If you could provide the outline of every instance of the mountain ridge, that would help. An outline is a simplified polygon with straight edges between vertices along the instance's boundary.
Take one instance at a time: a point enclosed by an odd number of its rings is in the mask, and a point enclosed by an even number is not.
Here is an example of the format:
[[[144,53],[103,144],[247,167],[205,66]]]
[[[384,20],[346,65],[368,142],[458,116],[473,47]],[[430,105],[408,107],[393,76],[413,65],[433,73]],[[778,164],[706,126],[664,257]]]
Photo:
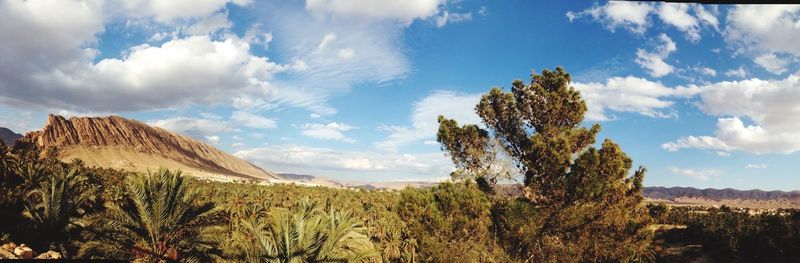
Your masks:
[[[14,145],[16,142],[16,140],[23,137],[21,134],[18,134],[9,129],[4,127],[0,127],[0,141],[7,145]]]
[[[66,160],[78,158],[90,165],[139,171],[156,169],[162,167],[178,169],[204,177],[208,176],[221,178],[232,177],[243,179],[255,179],[270,180],[279,178],[276,174],[264,170],[252,164],[197,140],[134,120],[117,116],[97,117],[74,117],[67,119],[62,116],[50,114],[42,130],[29,132],[20,141],[32,143],[44,148],[55,146],[59,149],[59,158]]]
[[[800,190],[787,191],[773,190],[768,191],[757,189],[741,190],[730,188],[721,188],[723,189],[709,188],[702,189],[691,187],[643,187],[643,196],[654,199],[672,199],[681,197],[698,198],[706,198],[712,200],[730,200],[734,199],[749,200],[789,200],[800,201]]]

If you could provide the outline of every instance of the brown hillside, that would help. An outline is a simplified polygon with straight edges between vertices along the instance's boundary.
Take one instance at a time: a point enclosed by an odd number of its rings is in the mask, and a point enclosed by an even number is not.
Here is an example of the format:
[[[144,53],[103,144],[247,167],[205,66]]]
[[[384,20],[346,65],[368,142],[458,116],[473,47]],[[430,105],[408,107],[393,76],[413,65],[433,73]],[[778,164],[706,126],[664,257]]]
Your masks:
[[[74,117],[69,119],[51,114],[42,130],[27,133],[21,141],[30,142],[45,147],[56,146],[59,150],[59,158],[66,161],[77,158],[83,160],[86,164],[112,168],[119,168],[136,171],[153,170],[160,168],[179,169],[196,176],[223,179],[231,179],[230,177],[253,179],[278,179],[276,175],[243,160],[221,151],[205,143],[134,120],[126,119],[118,116],[100,117]]]

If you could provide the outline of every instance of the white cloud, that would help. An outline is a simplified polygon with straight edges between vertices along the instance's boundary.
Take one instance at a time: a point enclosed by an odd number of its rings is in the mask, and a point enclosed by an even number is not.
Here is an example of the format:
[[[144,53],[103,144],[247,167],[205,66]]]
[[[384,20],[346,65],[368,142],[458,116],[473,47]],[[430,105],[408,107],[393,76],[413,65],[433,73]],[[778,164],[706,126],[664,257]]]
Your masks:
[[[717,71],[711,68],[707,67],[704,67],[696,66],[691,68],[693,69],[693,70],[704,75],[712,76],[713,77],[717,75]]]
[[[0,2],[0,16],[3,20],[0,24],[0,36],[4,36],[0,44],[0,102],[20,108],[28,108],[29,102],[36,97],[48,97],[45,90],[30,88],[32,79],[35,75],[30,73],[46,74],[53,67],[65,67],[72,62],[97,55],[97,50],[85,47],[96,44],[95,34],[103,30],[103,22],[106,18],[102,11],[104,2],[86,1],[69,1],[53,0],[31,1],[10,0]]]
[[[722,150],[717,153],[725,153],[723,154],[717,154],[723,156],[727,156],[728,151],[733,149],[723,141],[717,138],[709,136],[689,136],[681,138],[674,142],[670,142],[662,144],[661,147],[667,151],[674,152],[684,148],[696,148],[701,149]]]
[[[654,77],[662,77],[672,72],[674,67],[664,61],[671,53],[677,50],[675,42],[665,34],[662,33],[659,37],[660,45],[656,47],[656,52],[649,52],[642,49],[637,49],[637,57],[635,61],[638,64],[643,68],[649,71],[649,74]]]
[[[777,57],[774,53],[768,53],[770,54],[765,54],[758,56],[754,59],[754,62],[763,68],[772,73],[778,75],[779,75],[789,70],[788,69],[787,66],[789,66],[790,62],[789,60]]]
[[[277,127],[275,120],[269,119],[250,113],[239,111],[235,111],[231,116],[230,120],[223,120],[218,115],[212,114],[201,114],[203,118],[176,117],[159,120],[149,121],[147,124],[192,137],[196,139],[205,140],[215,144],[219,142],[217,134],[228,132],[235,132],[240,131],[239,127],[244,127],[265,129]],[[242,139],[237,136],[234,136],[235,139]]]
[[[708,6],[710,9],[706,9],[703,5],[697,4],[692,4],[692,8],[696,15],[699,20],[704,24],[711,26],[715,30],[719,31],[719,21],[717,17],[718,13],[717,6]]]
[[[391,132],[386,139],[375,144],[379,148],[383,150],[393,151],[400,147],[408,144],[426,139],[435,138],[438,128],[438,124],[437,120],[439,115],[443,115],[448,118],[457,120],[460,124],[480,124],[481,120],[474,111],[474,109],[480,99],[482,94],[461,94],[451,91],[436,91],[421,100],[414,103],[412,111],[411,121],[412,125],[410,127],[404,126],[383,126],[379,129]]]
[[[267,118],[251,113],[243,111],[234,111],[231,116],[231,120],[235,123],[247,127],[261,129],[268,129],[277,127],[277,123],[276,120]]]
[[[186,32],[193,35],[201,35],[210,34],[218,31],[222,29],[227,29],[232,27],[233,23],[227,19],[227,13],[218,13],[198,21],[194,24],[190,26],[186,29]]]
[[[435,18],[435,25],[438,27],[442,27],[449,23],[456,23],[468,21],[472,20],[472,12],[464,13],[451,13],[447,11],[443,11],[440,15]]]
[[[326,33],[322,38],[316,48],[315,52],[323,52],[330,43],[336,40],[336,34],[332,33]]]
[[[585,16],[591,16],[594,21],[597,21],[605,25],[607,29],[613,32],[620,26],[634,33],[643,34],[646,30],[650,22],[647,16],[655,10],[652,4],[639,2],[617,1],[611,1],[606,4],[601,6],[594,6],[581,12],[568,12],[566,15],[570,21]]]
[[[586,116],[587,120],[603,121],[613,119],[607,115],[606,110],[638,113],[649,117],[666,118],[676,117],[676,112],[670,109],[674,102],[666,99],[674,97],[691,97],[700,91],[695,86],[670,88],[659,83],[640,78],[630,76],[625,78],[619,77],[610,78],[604,83],[581,83],[577,82],[572,85],[580,91],[582,98],[586,101],[588,109]]]
[[[251,25],[251,26],[245,33],[242,39],[247,42],[254,46],[262,46],[265,50],[269,49],[269,45],[272,41],[273,37],[272,33],[268,32],[263,32],[261,28],[261,24],[258,23]]]
[[[718,30],[719,22],[717,18],[717,7],[711,7],[707,10],[704,6],[697,4],[673,3],[650,4],[652,3],[625,1],[610,1],[603,5],[597,5],[580,12],[567,12],[566,16],[571,22],[579,18],[589,16],[594,21],[602,24],[612,32],[621,27],[635,34],[642,36],[652,24],[649,18],[651,14],[656,15],[663,24],[671,26],[686,34],[686,38],[696,44],[701,38],[701,30],[703,26],[708,26]]]
[[[215,135],[211,136],[206,136],[205,139],[209,142],[216,145],[217,143],[218,145],[220,141],[220,137]]]
[[[353,58],[355,56],[355,52],[354,50],[349,48],[344,48],[346,49],[340,49],[338,52],[338,57],[344,60],[348,60]]]
[[[661,20],[665,23],[674,26],[679,30],[686,33],[687,39],[696,43],[701,39],[698,19],[688,13],[690,5],[685,3],[664,3],[659,6],[657,13]]]
[[[236,131],[237,129],[225,121],[209,119],[205,119],[181,117],[176,117],[160,120],[152,121],[148,122],[149,125],[159,127],[174,132],[186,135],[198,139],[205,139],[219,133],[225,132]]]
[[[199,114],[204,118],[216,120],[221,120],[222,118],[222,117],[216,114],[208,112],[203,112]]]
[[[694,169],[679,168],[674,166],[669,168],[672,173],[693,178],[698,180],[707,181],[714,177],[719,177],[722,173],[721,171],[713,169],[702,169],[698,170]]]
[[[713,136],[690,136],[681,138],[674,142],[666,143],[662,147],[673,152],[682,148],[696,148],[720,151],[731,151],[738,150],[757,154],[774,153],[788,154],[800,150],[800,108],[797,103],[800,99],[800,76],[792,75],[782,80],[766,80],[754,79],[739,81],[729,81],[714,83],[701,87],[699,108],[707,114],[722,117],[717,119],[717,126]],[[745,124],[745,120],[750,120],[753,124]]]
[[[322,117],[320,114],[314,113],[310,113],[309,115],[309,119],[318,119]]]
[[[725,72],[725,75],[729,77],[733,77],[744,78],[747,76],[747,70],[746,72],[743,66],[738,67],[740,68],[734,69],[730,69]]]
[[[0,2],[0,35],[15,36],[0,43],[0,104],[22,109],[68,110],[74,112],[113,112],[183,108],[195,105],[230,105],[253,112],[294,107],[304,108],[318,114],[329,115],[337,111],[325,103],[330,96],[346,92],[356,84],[368,83],[380,85],[404,76],[410,70],[401,40],[403,29],[394,21],[379,21],[309,16],[303,6],[283,5],[273,2],[260,2],[250,7],[261,14],[241,37],[232,32],[226,5],[248,5],[251,1],[234,0],[160,1],[133,0],[121,2],[91,1],[4,1]],[[125,27],[134,27],[153,37],[153,45],[127,42],[120,55],[104,54],[98,59],[98,38],[106,30],[122,30],[103,26],[112,23],[126,22]],[[257,47],[270,48],[290,62],[286,64],[273,63],[267,58],[250,52]],[[329,33],[336,36],[323,51],[315,53],[316,40]],[[273,32],[263,32],[260,28],[270,28],[282,40],[272,43]]]
[[[234,37],[216,42],[207,36],[193,36],[166,42],[159,46],[142,45],[131,48],[123,58],[107,58],[92,64],[89,56],[60,67],[34,70],[9,78],[0,78],[0,103],[33,105],[79,111],[134,111],[178,107],[193,104],[215,104],[229,102],[232,94],[261,94],[270,89],[268,81],[276,73],[284,70],[283,66],[270,62],[266,58],[253,56],[249,52],[249,43]]]
[[[303,131],[301,133],[306,136],[319,139],[340,141],[350,143],[356,142],[356,140],[346,136],[342,133],[354,129],[354,127],[346,124],[334,122],[327,123],[329,124],[313,123],[305,124],[299,128]]]
[[[157,21],[164,22],[170,22],[176,19],[186,19],[206,17],[223,8],[227,3],[231,3],[242,6],[250,4],[251,0],[172,0],[168,1],[150,0],[123,0],[121,2],[127,12],[140,16],[153,16]]]
[[[780,74],[787,71],[788,61],[777,57],[776,54],[783,54],[790,55],[796,58],[800,56],[800,31],[800,6],[796,5],[738,5],[728,12],[727,25],[724,32],[725,40],[739,52],[752,55],[755,63],[775,74]]]
[[[478,12],[479,15],[483,16],[487,16],[489,14],[488,11],[487,7],[485,6],[481,6]]]
[[[800,17],[800,6],[796,5],[737,5],[728,13],[727,24],[725,31],[725,37],[727,41],[746,51],[755,51],[759,53],[788,53],[796,56],[800,56],[800,34],[800,27],[797,22]]]
[[[325,148],[317,148],[294,145],[278,145],[274,146],[241,150],[234,154],[238,157],[243,158],[269,170],[284,172],[299,173],[330,176],[336,176],[343,179],[349,178],[365,181],[377,181],[391,179],[405,178],[437,175],[446,176],[454,169],[452,163],[441,152],[413,154],[380,153],[365,151],[344,151]]]
[[[752,164],[748,164],[744,167],[747,169],[766,169],[767,167],[768,166],[764,163],[750,163]]]
[[[313,12],[337,15],[340,16],[350,16],[363,17],[377,19],[392,19],[401,21],[405,23],[410,23],[415,19],[425,19],[438,13],[440,5],[444,4],[445,0],[416,0],[404,1],[382,0],[306,0],[306,9]]]
[[[393,20],[372,20],[343,16],[332,18],[328,16],[309,16],[304,8],[297,10],[283,6],[272,8],[266,6],[261,9],[264,19],[259,21],[276,36],[280,36],[281,40],[270,44],[271,48],[281,52],[282,57],[292,58],[292,71],[286,71],[269,83],[276,88],[265,101],[271,108],[300,107],[321,115],[331,115],[337,111],[326,104],[329,97],[347,92],[355,85],[369,83],[373,85],[384,85],[394,80],[404,78],[410,69],[410,64],[405,54],[402,38],[403,28]]]

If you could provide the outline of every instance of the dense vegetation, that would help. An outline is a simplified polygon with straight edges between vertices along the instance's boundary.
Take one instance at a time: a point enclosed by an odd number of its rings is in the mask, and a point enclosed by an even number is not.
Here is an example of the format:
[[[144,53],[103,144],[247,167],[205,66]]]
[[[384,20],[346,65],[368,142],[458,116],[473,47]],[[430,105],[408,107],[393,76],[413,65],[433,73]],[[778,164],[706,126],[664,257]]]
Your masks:
[[[800,255],[800,211],[779,209],[771,212],[753,213],[748,209],[740,209],[723,206],[718,208],[682,207],[671,207],[661,204],[647,206],[657,223],[667,226],[684,226],[680,228],[668,228],[658,232],[659,241],[665,243],[660,246],[665,248],[669,245],[692,245],[699,246],[699,251],[709,257],[721,262],[796,262]],[[679,255],[672,261],[684,261],[680,257],[686,255]]]
[[[659,242],[701,242],[705,251],[726,261],[781,260],[797,258],[800,215],[796,212],[754,216],[724,208],[705,214],[642,204],[641,185],[646,170],[640,168],[629,175],[632,162],[611,139],[596,145],[595,140],[600,125],[581,126],[586,107],[578,92],[570,86],[570,75],[559,68],[532,75],[530,84],[515,80],[509,93],[494,87],[475,108],[485,125],[463,125],[442,116],[437,138],[458,168],[452,175],[453,181],[427,189],[407,189],[400,191],[380,191],[241,182],[227,183],[197,180],[174,171],[163,170],[147,174],[136,174],[114,170],[86,167],[79,160],[67,164],[56,159],[54,148],[43,151],[31,145],[1,146],[0,156],[0,239],[26,243],[38,251],[55,250],[70,258],[108,258],[150,262],[576,262],[646,262],[662,260]],[[656,231],[660,240],[653,243],[653,223],[688,225],[679,231]],[[513,189],[499,184],[520,181]]]

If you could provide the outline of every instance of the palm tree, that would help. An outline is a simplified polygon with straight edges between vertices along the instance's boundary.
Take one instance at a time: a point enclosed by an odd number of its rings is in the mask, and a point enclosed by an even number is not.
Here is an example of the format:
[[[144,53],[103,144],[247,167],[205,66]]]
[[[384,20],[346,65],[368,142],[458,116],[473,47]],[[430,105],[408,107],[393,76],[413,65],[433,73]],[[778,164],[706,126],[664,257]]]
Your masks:
[[[18,159],[11,146],[7,146],[0,141],[0,207],[7,206],[13,204],[16,199],[17,192],[12,189],[19,182],[19,178],[16,174],[16,168],[18,163]]]
[[[143,176],[134,176],[127,178],[127,196],[121,204],[111,204],[104,212],[87,219],[88,241],[79,251],[81,257],[106,257],[118,259],[132,259],[138,262],[207,262],[220,253],[216,248],[223,229],[209,219],[215,211],[215,204],[208,202],[199,202],[198,191],[192,191],[186,187],[185,180],[181,173],[161,169],[156,173]]]
[[[84,213],[83,208],[92,201],[95,195],[91,188],[84,184],[86,177],[77,169],[70,169],[69,171],[59,170],[32,190],[27,193],[23,216],[31,220],[38,234],[43,235],[42,240],[49,240],[51,249],[57,249],[63,254],[67,253],[64,242],[68,241],[68,234],[76,227],[76,218]]]
[[[324,213],[318,206],[307,199],[303,199],[293,210],[273,210],[269,219],[251,217],[241,223],[243,230],[233,235],[237,250],[244,254],[240,256],[245,262],[274,262],[278,263],[313,262],[366,262],[380,255],[366,234],[366,228],[349,213],[332,210]]]
[[[16,162],[16,157],[13,151],[13,147],[6,145],[0,141],[0,177],[3,181],[7,180],[7,177],[13,173]]]

